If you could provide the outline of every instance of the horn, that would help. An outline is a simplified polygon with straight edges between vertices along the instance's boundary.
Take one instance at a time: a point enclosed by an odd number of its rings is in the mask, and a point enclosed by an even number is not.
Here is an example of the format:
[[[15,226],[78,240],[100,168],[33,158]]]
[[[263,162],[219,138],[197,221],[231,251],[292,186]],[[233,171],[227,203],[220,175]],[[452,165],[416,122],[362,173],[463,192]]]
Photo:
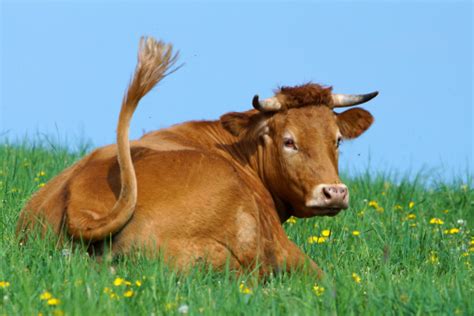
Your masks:
[[[259,97],[260,96],[256,95],[253,98],[252,103],[253,107],[257,110],[261,112],[272,112],[280,110],[282,106],[279,100],[275,97],[268,98],[261,101],[260,102]]]
[[[333,108],[340,107],[347,107],[356,105],[361,104],[367,102],[372,99],[378,95],[378,91],[376,91],[371,93],[358,95],[344,94],[332,94]]]

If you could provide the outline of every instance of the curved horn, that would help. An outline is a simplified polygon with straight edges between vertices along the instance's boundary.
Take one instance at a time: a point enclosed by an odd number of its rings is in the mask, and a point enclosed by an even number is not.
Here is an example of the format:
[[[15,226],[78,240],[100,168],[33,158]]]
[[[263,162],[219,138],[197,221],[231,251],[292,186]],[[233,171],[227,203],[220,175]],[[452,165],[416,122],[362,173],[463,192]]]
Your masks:
[[[272,112],[280,110],[282,106],[279,100],[275,97],[268,98],[261,101],[260,102],[259,97],[260,96],[256,95],[253,98],[252,103],[253,107],[257,110],[261,112]]]
[[[367,102],[372,99],[378,95],[378,91],[376,91],[371,93],[358,95],[344,94],[332,94],[333,108],[339,107],[347,107],[356,105],[361,104]]]

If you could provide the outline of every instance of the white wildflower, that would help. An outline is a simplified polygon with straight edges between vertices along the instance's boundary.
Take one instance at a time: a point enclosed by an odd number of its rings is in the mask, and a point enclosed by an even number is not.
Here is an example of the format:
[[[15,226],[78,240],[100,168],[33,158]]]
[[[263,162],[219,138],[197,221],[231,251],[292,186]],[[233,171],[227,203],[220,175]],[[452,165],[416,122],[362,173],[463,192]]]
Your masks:
[[[185,304],[184,304],[180,306],[179,305],[178,312],[181,314],[188,314],[189,310],[189,306]]]

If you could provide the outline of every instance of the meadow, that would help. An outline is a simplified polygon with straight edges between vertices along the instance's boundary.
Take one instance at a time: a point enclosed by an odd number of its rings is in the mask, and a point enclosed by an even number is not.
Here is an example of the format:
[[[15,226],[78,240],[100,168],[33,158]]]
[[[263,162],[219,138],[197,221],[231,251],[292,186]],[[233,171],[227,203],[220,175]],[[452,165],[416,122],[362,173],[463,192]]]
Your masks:
[[[300,273],[283,273],[270,276],[264,280],[257,280],[254,274],[237,275],[229,271],[216,271],[203,267],[197,267],[185,275],[178,275],[160,261],[148,259],[139,255],[99,262],[87,254],[82,247],[55,247],[54,237],[44,239],[34,238],[21,247],[14,233],[19,212],[32,193],[55,175],[85,154],[87,146],[71,152],[62,146],[4,142],[0,143],[0,315],[161,315],[165,314],[216,315],[468,315],[474,315],[474,230],[474,194],[472,177],[469,173],[454,180],[440,181],[421,174],[409,176],[390,174],[372,174],[369,169],[363,174],[344,179],[351,191],[351,208],[333,218],[290,219],[283,225],[290,238],[321,266],[326,275],[320,281]]]

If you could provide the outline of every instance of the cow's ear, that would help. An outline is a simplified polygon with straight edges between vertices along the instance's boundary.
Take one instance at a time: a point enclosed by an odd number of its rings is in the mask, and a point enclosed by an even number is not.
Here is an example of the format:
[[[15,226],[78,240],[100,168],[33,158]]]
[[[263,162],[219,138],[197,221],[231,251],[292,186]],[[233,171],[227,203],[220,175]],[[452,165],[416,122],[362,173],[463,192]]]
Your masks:
[[[239,136],[243,131],[249,127],[251,123],[251,119],[248,113],[232,112],[224,115],[220,117],[220,121],[223,127],[234,136]]]
[[[358,137],[370,127],[374,120],[373,116],[367,111],[361,108],[354,108],[343,112],[337,115],[337,123],[340,131],[343,137],[347,139],[350,139]]]

